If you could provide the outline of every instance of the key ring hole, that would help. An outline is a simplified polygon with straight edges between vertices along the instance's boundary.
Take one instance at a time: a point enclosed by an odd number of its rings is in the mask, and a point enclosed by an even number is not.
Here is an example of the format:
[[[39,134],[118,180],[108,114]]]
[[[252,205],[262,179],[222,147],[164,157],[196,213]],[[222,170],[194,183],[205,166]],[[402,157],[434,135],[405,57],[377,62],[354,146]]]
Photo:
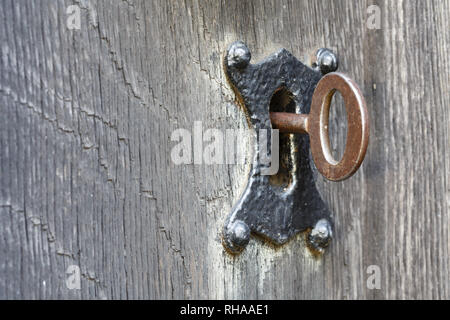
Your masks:
[[[324,149],[327,154],[327,160],[331,163],[337,164],[342,160],[347,142],[348,123],[346,110],[344,100],[339,90],[333,90],[329,93],[331,101],[328,106],[328,110],[324,112],[322,116],[323,136],[322,140],[324,143]]]

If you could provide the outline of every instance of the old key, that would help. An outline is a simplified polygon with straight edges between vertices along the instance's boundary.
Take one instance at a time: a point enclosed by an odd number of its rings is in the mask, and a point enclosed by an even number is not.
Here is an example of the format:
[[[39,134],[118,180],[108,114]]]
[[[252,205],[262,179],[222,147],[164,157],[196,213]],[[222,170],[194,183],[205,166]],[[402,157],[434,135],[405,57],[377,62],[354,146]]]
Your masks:
[[[310,140],[310,147],[314,162],[318,170],[325,178],[335,181],[340,181],[349,177],[355,173],[361,164],[364,158],[368,144],[369,134],[369,127],[368,114],[364,98],[358,86],[347,76],[341,73],[334,72],[326,75],[320,80],[312,96],[311,108],[309,114],[299,114],[283,112],[271,112],[270,117],[273,127],[284,133],[298,133],[309,134]],[[348,127],[347,142],[343,157],[340,161],[336,161],[331,154],[328,130],[329,116],[329,111],[332,98],[336,90],[340,91],[345,103],[347,114]]]

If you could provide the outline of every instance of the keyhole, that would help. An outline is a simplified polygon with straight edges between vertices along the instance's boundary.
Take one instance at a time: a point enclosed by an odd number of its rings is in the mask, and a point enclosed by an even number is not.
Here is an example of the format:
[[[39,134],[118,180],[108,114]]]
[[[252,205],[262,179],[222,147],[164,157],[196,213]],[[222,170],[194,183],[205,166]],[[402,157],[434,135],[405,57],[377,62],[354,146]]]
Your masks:
[[[271,184],[280,186],[283,188],[287,188],[292,181],[292,168],[293,164],[292,151],[292,145],[293,141],[292,134],[284,133],[279,133],[279,169],[277,174],[270,176],[269,180]],[[284,87],[282,87],[274,92],[270,102],[270,112],[295,112],[295,103],[293,95],[289,90]]]

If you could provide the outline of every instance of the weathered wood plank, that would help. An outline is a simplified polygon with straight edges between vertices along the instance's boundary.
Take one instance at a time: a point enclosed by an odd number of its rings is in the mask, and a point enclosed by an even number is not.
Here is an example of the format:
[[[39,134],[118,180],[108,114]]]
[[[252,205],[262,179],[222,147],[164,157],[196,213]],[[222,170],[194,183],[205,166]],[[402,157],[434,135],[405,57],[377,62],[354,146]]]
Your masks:
[[[7,1],[0,3],[0,110],[0,298],[151,298],[343,298],[347,299],[394,298],[450,298],[449,223],[449,91],[450,1],[184,1]],[[255,62],[283,46],[304,61],[317,47],[333,47],[341,58],[340,71],[347,73],[360,84],[370,109],[371,139],[364,164],[356,175],[341,184],[318,180],[319,189],[335,216],[335,239],[322,259],[313,259],[305,248],[301,235],[277,250],[260,240],[253,240],[240,256],[233,258],[223,251],[219,235],[225,218],[243,190],[249,169],[248,165],[174,165],[170,157],[172,132],[180,127],[192,130],[194,121],[202,121],[204,128],[247,128],[245,116],[234,103],[234,96],[224,77],[220,62],[228,44],[240,38],[249,45]],[[66,8],[74,4],[81,9],[81,30],[68,30]],[[366,269],[373,264],[381,269],[381,290],[368,290]],[[66,269],[72,264],[80,267],[82,289],[68,289]],[[381,29],[367,28],[367,8],[374,3],[381,9]],[[342,152],[346,127],[334,119],[332,144]],[[333,108],[333,119],[343,107]]]

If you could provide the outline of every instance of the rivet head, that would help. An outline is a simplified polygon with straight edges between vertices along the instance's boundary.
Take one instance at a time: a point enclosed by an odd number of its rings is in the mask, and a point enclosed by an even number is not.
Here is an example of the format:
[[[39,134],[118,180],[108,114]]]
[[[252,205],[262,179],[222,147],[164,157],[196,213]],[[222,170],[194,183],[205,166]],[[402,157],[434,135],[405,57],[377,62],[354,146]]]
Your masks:
[[[319,71],[323,74],[325,74],[336,71],[338,68],[338,59],[335,53],[330,50],[331,49],[321,48],[316,53],[316,61],[314,64],[316,69]]]
[[[320,219],[316,224],[308,236],[308,243],[311,248],[317,252],[321,253],[325,247],[327,247],[332,237],[332,232],[330,223],[325,219]]]
[[[243,250],[248,243],[250,239],[250,230],[247,224],[240,220],[236,220],[229,226],[225,232],[224,241],[228,249],[233,253],[237,253]]]
[[[251,59],[251,55],[250,51],[246,45],[241,41],[236,41],[230,45],[227,55],[227,67],[242,69],[246,67],[249,63]]]

